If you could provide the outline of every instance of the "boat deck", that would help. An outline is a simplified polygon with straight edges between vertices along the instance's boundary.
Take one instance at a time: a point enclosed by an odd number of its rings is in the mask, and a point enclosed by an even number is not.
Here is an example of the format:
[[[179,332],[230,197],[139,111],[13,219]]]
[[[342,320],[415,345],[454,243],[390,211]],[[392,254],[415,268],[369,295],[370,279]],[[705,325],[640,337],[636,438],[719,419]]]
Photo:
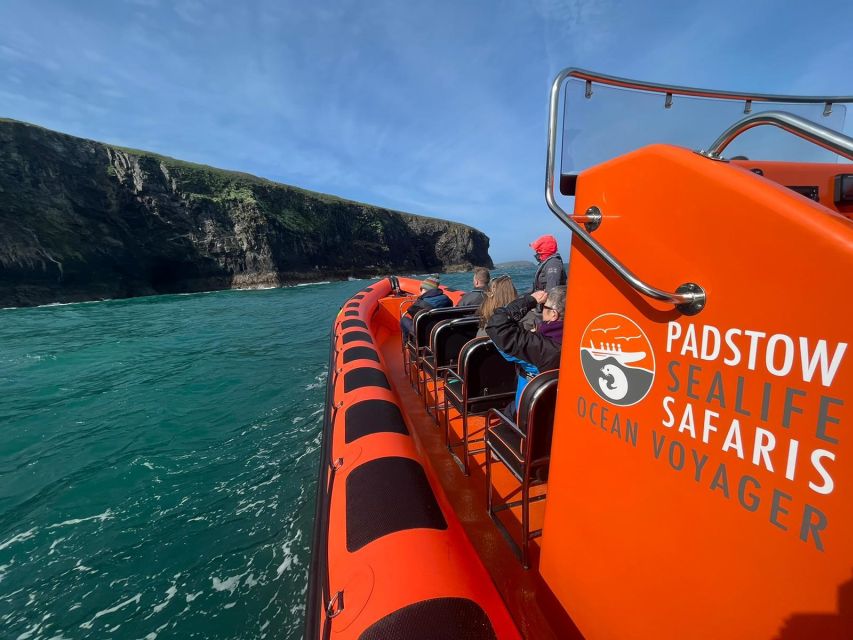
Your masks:
[[[487,491],[485,469],[485,454],[481,451],[470,456],[470,476],[465,476],[456,460],[445,445],[443,420],[435,420],[424,408],[424,400],[411,385],[404,369],[401,353],[400,333],[384,326],[374,326],[375,336],[383,358],[389,378],[401,406],[406,407],[406,417],[418,446],[427,459],[434,478],[439,483],[507,606],[523,637],[540,639],[559,638],[569,640],[583,637],[542,579],[537,569],[539,550],[534,540],[531,544],[531,569],[525,570],[500,530],[490,518],[487,509]],[[504,496],[518,485],[500,464],[492,464],[493,484],[498,495]],[[517,510],[504,510],[501,514],[504,524],[513,533],[516,540],[520,539],[520,515]],[[532,529],[541,528],[546,501],[537,501],[531,509]],[[451,408],[448,422],[457,439],[461,437],[461,416]],[[473,430],[473,439],[482,438],[483,418],[469,418],[469,429]],[[482,450],[482,443],[474,443],[474,448]],[[432,388],[426,390],[431,399]]]

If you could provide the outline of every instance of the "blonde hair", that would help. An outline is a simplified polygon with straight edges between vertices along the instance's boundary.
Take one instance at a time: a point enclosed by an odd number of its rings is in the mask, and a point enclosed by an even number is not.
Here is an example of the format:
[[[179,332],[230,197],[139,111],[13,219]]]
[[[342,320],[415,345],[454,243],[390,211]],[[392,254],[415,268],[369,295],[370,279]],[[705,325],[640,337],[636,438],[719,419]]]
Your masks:
[[[505,306],[517,298],[518,294],[509,276],[504,275],[490,281],[488,289],[485,293],[484,298],[477,312],[480,317],[479,327],[484,328],[489,320],[492,316],[497,308]]]

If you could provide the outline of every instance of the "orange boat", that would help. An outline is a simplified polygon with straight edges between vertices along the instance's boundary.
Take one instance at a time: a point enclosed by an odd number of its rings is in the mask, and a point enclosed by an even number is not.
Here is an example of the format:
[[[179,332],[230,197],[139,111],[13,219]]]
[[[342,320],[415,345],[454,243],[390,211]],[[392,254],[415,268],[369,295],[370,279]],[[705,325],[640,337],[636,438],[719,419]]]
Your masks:
[[[420,282],[393,276],[370,285],[344,304],[332,328],[326,409],[305,638],[400,639],[620,638],[853,639],[853,366],[849,352],[853,311],[849,281],[853,258],[853,139],[843,133],[851,97],[768,96],[649,84],[569,68],[558,75],[551,90],[545,196],[550,210],[573,232],[560,370],[539,374],[524,390],[516,416],[502,418],[498,410],[515,394],[514,370],[487,338],[476,338],[477,321],[469,308],[419,312],[411,342],[402,345],[399,321]]]

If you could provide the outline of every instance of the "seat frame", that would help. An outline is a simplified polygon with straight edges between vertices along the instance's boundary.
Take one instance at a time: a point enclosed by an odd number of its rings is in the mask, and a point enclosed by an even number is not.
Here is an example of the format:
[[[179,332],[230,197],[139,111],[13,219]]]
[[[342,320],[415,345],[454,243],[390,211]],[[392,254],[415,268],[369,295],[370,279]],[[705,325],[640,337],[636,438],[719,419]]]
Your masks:
[[[424,375],[422,384],[424,408],[431,414],[438,425],[439,393],[439,380],[443,378],[445,370],[455,370],[460,356],[458,352],[452,361],[436,361],[441,350],[439,341],[450,338],[454,335],[453,330],[459,327],[478,327],[480,318],[476,316],[465,316],[460,318],[443,320],[435,325],[431,330],[429,344],[418,361],[419,373]],[[433,384],[432,411],[429,405],[427,391],[431,382]]]
[[[409,351],[411,343],[403,338],[402,331],[401,332],[401,350],[404,369],[408,372],[410,368],[410,355]],[[404,316],[409,306],[416,300],[416,296],[405,296],[401,301],[399,306],[400,312],[400,319]],[[408,377],[411,381],[411,376]]]
[[[479,349],[488,348],[486,345],[496,348],[488,337],[480,337],[472,340],[465,344],[460,352],[456,371],[449,369],[444,372],[443,380],[445,445],[453,458],[466,476],[470,474],[470,465],[469,456],[475,454],[482,453],[484,449],[471,450],[471,443],[483,442],[484,438],[473,439],[468,427],[468,418],[475,416],[486,415],[490,409],[476,412],[470,411],[470,405],[474,402],[494,402],[507,401],[515,397],[515,390],[473,397],[469,396],[468,374],[471,358]],[[451,443],[449,414],[452,403],[447,397],[449,392],[461,403],[462,435],[461,441]],[[461,381],[462,397],[449,390],[449,383],[452,378]],[[511,381],[514,386],[516,380],[515,368],[509,361],[505,361],[511,376]],[[462,447],[462,458],[456,454],[455,449]]]
[[[537,435],[536,422],[539,411],[544,410],[541,401],[544,394],[558,385],[558,369],[539,374],[529,382],[523,391],[519,402],[518,415],[522,415],[521,407],[527,405],[525,424],[520,425],[500,411],[495,409],[490,410],[487,419],[485,438],[486,459],[487,509],[490,517],[510,544],[525,569],[529,569],[529,545],[531,540],[541,536],[542,529],[530,531],[530,503],[545,500],[546,494],[530,497],[530,488],[546,484],[547,480],[540,480],[533,477],[534,470],[550,465],[550,453],[544,457],[533,460]],[[520,437],[520,457],[515,458],[521,465],[521,474],[517,473],[512,465],[494,445],[493,439],[498,437],[493,430],[502,424],[511,428]],[[502,504],[495,506],[493,497],[492,472],[491,466],[494,460],[500,461],[521,485],[507,495]],[[513,539],[512,535],[497,514],[502,511],[514,508],[521,505],[522,521],[522,540],[520,545]],[[520,493],[520,500],[512,499]],[[553,430],[553,422],[549,426]]]
[[[461,317],[468,317],[476,311],[475,307],[447,307],[435,309],[421,309],[413,316],[413,329],[410,341],[404,343],[404,366],[406,366],[410,384],[415,387],[419,394],[423,392],[421,383],[423,382],[420,369],[422,359],[429,348],[429,340],[433,326],[429,328],[429,332],[424,331],[424,323],[435,325],[445,319],[455,319]]]

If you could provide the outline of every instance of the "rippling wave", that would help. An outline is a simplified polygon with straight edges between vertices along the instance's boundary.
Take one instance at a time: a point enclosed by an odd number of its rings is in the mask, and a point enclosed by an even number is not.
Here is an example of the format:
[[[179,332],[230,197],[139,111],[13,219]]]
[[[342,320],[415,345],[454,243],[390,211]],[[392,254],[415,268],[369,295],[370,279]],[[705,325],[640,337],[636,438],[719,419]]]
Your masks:
[[[0,311],[0,630],[0,637],[24,640],[59,638],[301,638],[328,350],[327,332],[333,316],[345,299],[367,284],[363,281],[269,290],[233,291]],[[459,274],[446,280],[465,287],[471,276]]]

